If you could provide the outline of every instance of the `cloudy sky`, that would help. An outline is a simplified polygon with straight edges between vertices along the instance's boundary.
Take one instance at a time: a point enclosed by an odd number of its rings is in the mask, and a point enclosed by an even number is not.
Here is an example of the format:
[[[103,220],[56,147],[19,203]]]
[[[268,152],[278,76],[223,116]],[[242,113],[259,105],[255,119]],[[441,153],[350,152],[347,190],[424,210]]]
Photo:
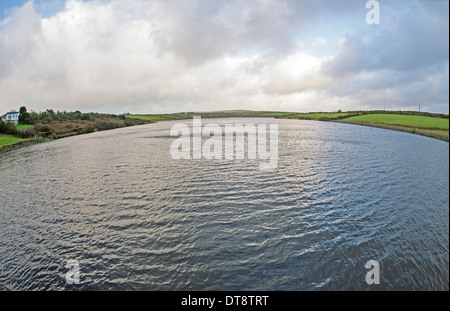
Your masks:
[[[29,110],[40,111],[50,108],[57,110],[73,110],[119,113],[159,113],[240,109],[306,112],[367,109],[387,109],[418,110],[419,103],[424,111],[449,113],[449,0],[380,0],[380,24],[368,25],[366,21],[366,0],[92,0],[44,0],[24,1],[0,0],[0,114],[25,105]]]

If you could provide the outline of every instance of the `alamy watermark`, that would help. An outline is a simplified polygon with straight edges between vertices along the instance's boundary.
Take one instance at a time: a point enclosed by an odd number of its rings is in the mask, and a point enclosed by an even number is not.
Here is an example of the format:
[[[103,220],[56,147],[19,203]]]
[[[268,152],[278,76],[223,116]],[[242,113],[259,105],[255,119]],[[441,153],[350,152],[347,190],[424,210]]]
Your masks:
[[[370,10],[366,13],[366,23],[370,25],[375,24],[380,24],[380,3],[375,0],[371,0],[366,2],[366,9]]]
[[[66,273],[65,280],[66,278],[66,283],[70,285],[76,284],[80,284],[80,269],[79,264],[77,260],[69,260],[66,264],[66,268],[70,270]]]
[[[259,166],[260,170],[275,170],[278,166],[278,125],[276,124],[260,124],[225,124],[223,128],[216,124],[208,124],[203,127],[201,117],[194,117],[192,123],[192,133],[188,125],[180,123],[173,126],[170,132],[170,136],[174,137],[178,137],[172,144],[170,150],[171,157],[176,160],[182,159],[207,160],[218,160],[222,159],[231,160],[241,160],[245,159],[262,161]]]
[[[371,260],[366,263],[365,268],[370,270],[366,275],[366,283],[369,285],[374,285],[372,284],[379,285],[380,283],[380,266],[379,262],[374,260]]]

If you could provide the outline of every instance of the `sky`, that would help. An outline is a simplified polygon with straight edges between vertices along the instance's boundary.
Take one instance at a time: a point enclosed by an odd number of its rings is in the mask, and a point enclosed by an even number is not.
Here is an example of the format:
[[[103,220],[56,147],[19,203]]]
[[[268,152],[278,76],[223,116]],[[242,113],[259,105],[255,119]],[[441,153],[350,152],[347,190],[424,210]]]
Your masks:
[[[370,13],[365,0],[101,0],[44,0],[24,1],[0,0],[0,114],[25,106],[31,111],[58,110],[113,113],[167,113],[187,111],[209,111],[238,109],[299,112],[382,109],[395,110],[419,110],[449,114],[449,0],[380,0],[380,24],[367,24],[366,15]]]

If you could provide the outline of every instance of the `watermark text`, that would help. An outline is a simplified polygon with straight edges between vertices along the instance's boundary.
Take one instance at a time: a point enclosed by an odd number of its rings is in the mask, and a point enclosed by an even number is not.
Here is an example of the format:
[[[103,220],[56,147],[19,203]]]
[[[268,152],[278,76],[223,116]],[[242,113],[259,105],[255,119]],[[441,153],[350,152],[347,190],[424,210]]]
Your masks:
[[[380,24],[380,3],[375,0],[371,0],[366,2],[366,9],[370,10],[366,13],[366,23],[370,25],[376,24],[376,25]]]
[[[194,117],[192,123],[192,132],[188,125],[184,124],[177,124],[172,127],[169,135],[173,137],[178,137],[172,144],[170,150],[171,157],[176,160],[183,159],[204,160],[218,160],[222,159],[231,160],[241,160],[245,159],[262,161],[259,166],[260,170],[273,170],[277,168],[278,164],[278,124],[226,124],[223,128],[216,124],[208,124],[203,127],[201,117]]]

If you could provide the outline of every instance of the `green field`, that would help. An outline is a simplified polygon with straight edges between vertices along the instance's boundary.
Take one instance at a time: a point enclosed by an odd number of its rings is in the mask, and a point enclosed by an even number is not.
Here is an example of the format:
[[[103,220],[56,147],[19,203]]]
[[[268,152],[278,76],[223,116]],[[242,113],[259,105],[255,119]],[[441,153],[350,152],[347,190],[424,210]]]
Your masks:
[[[411,133],[421,134],[429,136],[438,135],[440,139],[449,140],[449,118],[444,118],[415,115],[389,114],[368,114],[366,115],[361,115],[343,119],[342,122],[376,126],[399,130],[413,132]]]
[[[350,114],[345,112],[341,113],[329,113],[321,112],[319,113],[310,113],[290,114],[286,117],[296,119],[302,119],[319,120],[322,118],[335,118],[345,116]]]
[[[16,128],[19,130],[21,130],[29,128],[34,128],[34,125],[27,125],[29,124],[25,125],[18,125],[20,124],[16,125]]]
[[[350,122],[364,122],[377,124],[396,125],[410,127],[425,128],[442,129],[449,130],[449,119],[414,115],[385,114],[369,114],[367,115],[363,115],[346,118],[343,120]]]
[[[23,139],[11,136],[5,135],[0,135],[0,147],[2,147],[2,146],[18,142],[18,141],[22,141]]]
[[[172,118],[168,115],[130,115],[126,118],[134,119],[151,121],[155,120],[165,120],[170,119]]]

